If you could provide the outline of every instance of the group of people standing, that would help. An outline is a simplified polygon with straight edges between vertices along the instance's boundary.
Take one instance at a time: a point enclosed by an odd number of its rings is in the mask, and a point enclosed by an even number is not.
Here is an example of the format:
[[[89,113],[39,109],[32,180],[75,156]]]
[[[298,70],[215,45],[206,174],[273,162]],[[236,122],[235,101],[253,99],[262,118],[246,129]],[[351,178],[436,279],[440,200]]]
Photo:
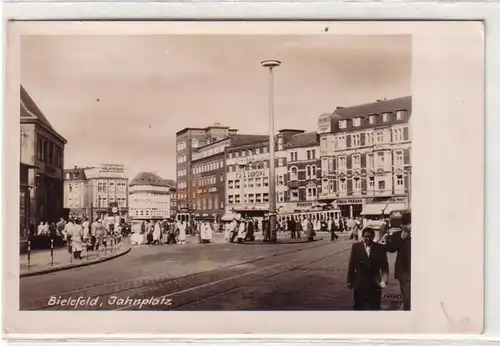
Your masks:
[[[100,218],[98,218],[90,224],[88,218],[77,218],[69,217],[67,222],[62,219],[58,222],[57,227],[58,231],[60,231],[67,243],[68,247],[68,252],[72,255],[74,259],[82,259],[82,252],[85,248],[88,251],[98,251],[104,248],[114,242],[118,242],[120,237],[120,226],[108,223],[103,223]]]

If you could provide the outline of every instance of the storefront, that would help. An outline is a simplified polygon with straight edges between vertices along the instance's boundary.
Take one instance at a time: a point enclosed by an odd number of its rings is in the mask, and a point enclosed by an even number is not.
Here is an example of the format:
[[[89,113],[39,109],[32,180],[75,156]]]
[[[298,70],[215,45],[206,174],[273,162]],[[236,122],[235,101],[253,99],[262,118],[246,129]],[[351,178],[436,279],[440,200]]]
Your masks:
[[[406,197],[393,197],[389,198],[374,198],[369,200],[363,205],[363,209],[361,215],[368,218],[374,218],[383,216],[385,217],[389,215],[393,210],[402,210],[407,209],[408,201]]]
[[[336,200],[336,204],[340,210],[342,214],[343,217],[352,218],[354,218],[360,216],[362,212],[363,208],[363,200],[359,198],[346,198],[342,199],[338,199]]]

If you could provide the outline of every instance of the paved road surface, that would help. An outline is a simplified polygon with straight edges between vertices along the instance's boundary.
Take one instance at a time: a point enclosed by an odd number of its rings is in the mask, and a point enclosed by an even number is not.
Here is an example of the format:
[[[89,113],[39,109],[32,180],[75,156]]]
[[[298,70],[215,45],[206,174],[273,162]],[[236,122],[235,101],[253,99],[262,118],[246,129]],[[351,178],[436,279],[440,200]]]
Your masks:
[[[324,240],[301,244],[279,245],[242,245],[219,242],[203,245],[195,243],[184,245],[142,246],[136,247],[126,256],[99,265],[22,279],[20,283],[21,309],[69,309],[59,305],[49,306],[49,301],[57,299],[96,297],[77,309],[134,310],[140,309],[195,310],[234,310],[251,309],[284,310],[349,310],[352,306],[352,293],[344,287],[349,250],[352,243],[343,236],[340,241],[332,242]],[[390,282],[389,292],[398,292],[394,282]]]

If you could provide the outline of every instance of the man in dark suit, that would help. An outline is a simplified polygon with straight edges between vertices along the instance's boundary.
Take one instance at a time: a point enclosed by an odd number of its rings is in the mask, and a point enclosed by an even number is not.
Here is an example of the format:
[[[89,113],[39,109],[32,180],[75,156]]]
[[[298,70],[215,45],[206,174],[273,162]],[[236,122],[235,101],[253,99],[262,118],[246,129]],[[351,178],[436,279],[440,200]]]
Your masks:
[[[365,228],[362,233],[363,241],[354,243],[352,247],[349,261],[347,281],[347,287],[353,289],[354,297],[354,310],[380,310],[381,306],[381,297],[382,289],[386,287],[386,282],[389,270],[387,256],[384,246],[373,242],[375,231],[370,228]]]
[[[400,285],[400,289],[403,300],[403,310],[411,310],[411,235],[411,225],[403,225],[401,230],[395,232],[389,236],[386,246],[387,251],[392,253],[397,252],[397,255],[395,263],[395,277],[398,281]]]

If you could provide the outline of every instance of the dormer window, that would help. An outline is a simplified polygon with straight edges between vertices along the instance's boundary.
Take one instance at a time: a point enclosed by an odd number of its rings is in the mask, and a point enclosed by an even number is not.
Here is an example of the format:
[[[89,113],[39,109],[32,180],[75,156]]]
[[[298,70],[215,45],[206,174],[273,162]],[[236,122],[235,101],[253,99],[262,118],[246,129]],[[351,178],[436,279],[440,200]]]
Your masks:
[[[341,129],[345,129],[347,126],[347,120],[340,120],[339,123],[339,128]]]
[[[383,122],[387,122],[391,120],[390,119],[391,113],[384,113],[383,116]]]
[[[369,124],[373,124],[371,125],[375,124],[375,117],[377,116],[373,115],[370,115],[369,118]]]
[[[354,127],[358,127],[361,126],[361,118],[357,117],[359,118],[354,118],[353,121],[353,125]]]
[[[399,120],[403,120],[403,118],[406,113],[406,111],[404,110],[400,110],[396,112],[396,119]]]

